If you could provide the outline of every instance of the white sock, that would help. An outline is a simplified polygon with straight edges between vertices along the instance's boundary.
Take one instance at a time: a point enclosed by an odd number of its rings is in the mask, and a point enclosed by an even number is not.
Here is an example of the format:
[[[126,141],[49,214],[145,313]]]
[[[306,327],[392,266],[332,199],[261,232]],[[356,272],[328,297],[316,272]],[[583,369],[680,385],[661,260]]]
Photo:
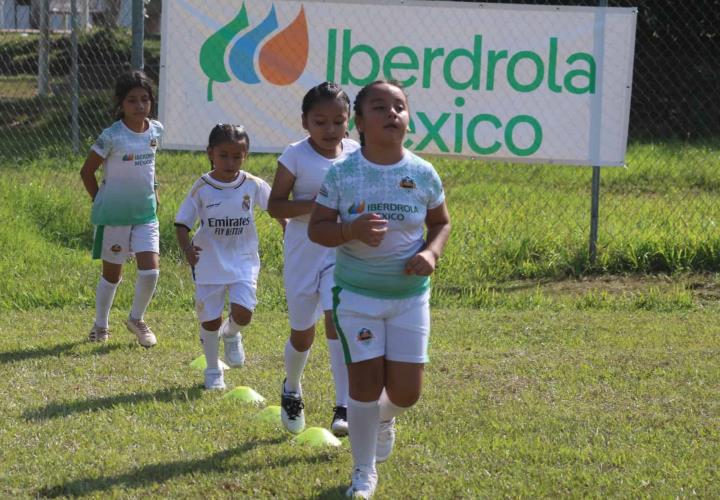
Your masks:
[[[385,389],[383,389],[382,393],[379,400],[379,419],[382,423],[390,420],[395,417],[400,415],[411,407],[401,407],[394,404],[389,398]]]
[[[96,289],[96,312],[95,325],[104,328],[108,328],[109,324],[109,315],[117,288],[120,282],[116,283],[111,283],[101,276]]]
[[[153,295],[159,276],[159,269],[149,269],[147,270],[138,270],[136,279],[135,294],[130,315],[134,319],[141,321]]]
[[[284,355],[284,360],[286,375],[285,387],[284,390],[288,392],[295,392],[302,395],[301,382],[302,375],[311,349],[301,352],[297,351],[292,345],[290,339],[288,339],[285,346]]]
[[[201,325],[200,330],[200,338],[207,363],[207,369],[219,369],[219,358],[218,351],[219,345],[218,330],[212,331],[204,329]]]
[[[233,337],[240,333],[242,327],[234,321],[232,314],[230,314],[227,328],[223,335],[226,337]]]
[[[339,339],[327,339],[330,361],[331,370],[333,377],[335,388],[335,400],[336,406],[346,407],[348,398],[348,373],[344,358],[341,342]]]
[[[349,438],[351,445],[354,467],[366,467],[370,469],[375,469],[375,462],[376,444],[379,426],[379,406],[378,401],[364,402],[357,401],[349,397],[347,412],[348,418]]]

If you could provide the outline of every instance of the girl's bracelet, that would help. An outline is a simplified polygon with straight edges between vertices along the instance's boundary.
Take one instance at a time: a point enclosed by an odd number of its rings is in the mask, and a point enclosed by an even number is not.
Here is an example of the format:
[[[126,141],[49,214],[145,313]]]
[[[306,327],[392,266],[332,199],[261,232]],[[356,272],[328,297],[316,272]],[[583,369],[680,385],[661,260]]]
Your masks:
[[[350,228],[351,223],[341,223],[341,237],[344,243],[349,241],[352,240],[352,233],[351,226]]]

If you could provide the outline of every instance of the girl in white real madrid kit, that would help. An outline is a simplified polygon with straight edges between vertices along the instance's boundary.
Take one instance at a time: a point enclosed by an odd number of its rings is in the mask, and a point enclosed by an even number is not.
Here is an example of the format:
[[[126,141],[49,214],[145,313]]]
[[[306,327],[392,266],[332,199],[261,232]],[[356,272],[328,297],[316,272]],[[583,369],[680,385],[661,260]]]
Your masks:
[[[254,210],[256,206],[266,211],[270,187],[265,181],[239,169],[249,154],[250,139],[244,128],[236,125],[218,124],[211,130],[207,151],[212,167],[211,171],[201,176],[194,184],[178,211],[175,221],[177,239],[191,268],[196,288],[195,301],[200,327],[200,338],[207,363],[204,375],[204,384],[207,389],[225,389],[225,384],[218,357],[219,337],[223,338],[226,363],[233,367],[243,366],[246,356],[242,344],[241,328],[250,323],[253,311],[257,303],[256,292],[260,264]],[[231,310],[227,320],[222,321],[226,290],[229,296]],[[200,224],[191,241],[190,233],[198,219]]]
[[[307,91],[302,104],[302,124],[310,136],[288,146],[278,160],[278,166],[269,201],[269,211],[274,217],[290,218],[284,237],[284,278],[291,333],[284,350],[285,376],[281,392],[281,419],[286,429],[294,434],[302,431],[305,426],[301,383],[301,379],[315,335],[315,324],[324,311],[326,334],[335,389],[335,401],[331,429],[335,435],[342,436],[347,434],[346,410],[348,393],[347,372],[340,342],[337,337],[331,314],[335,250],[311,242],[307,235],[307,227],[315,197],[332,162],[344,158],[359,147],[359,143],[346,138],[350,109],[350,99],[337,84],[325,82]]]
[[[134,254],[138,269],[133,304],[126,324],[141,346],[150,347],[156,344],[156,336],[144,321],[144,314],[155,290],[159,275],[159,232],[155,175],[155,159],[159,141],[163,132],[162,123],[148,118],[154,105],[152,82],[140,70],[120,75],[116,83],[114,96],[118,121],[102,132],[93,145],[80,173],[85,188],[93,200],[92,222],[95,226],[93,257],[102,259],[102,275],[96,289],[96,318],[89,335],[90,341],[107,341],[109,337],[109,314],[118,285],[121,280],[122,266],[128,257]],[[103,166],[103,181],[99,186],[94,173]]]
[[[330,167],[317,198],[309,225],[309,236],[312,241],[337,249],[333,311],[349,372],[348,423],[354,466],[348,497],[367,498],[373,495],[378,481],[376,463],[386,460],[391,453],[395,438],[394,419],[418,401],[420,394],[430,332],[429,279],[449,237],[450,223],[441,181],[432,165],[402,148],[409,121],[408,101],[400,85],[394,82],[378,81],[365,86],[358,94],[354,104],[356,126],[361,135],[362,148]]]

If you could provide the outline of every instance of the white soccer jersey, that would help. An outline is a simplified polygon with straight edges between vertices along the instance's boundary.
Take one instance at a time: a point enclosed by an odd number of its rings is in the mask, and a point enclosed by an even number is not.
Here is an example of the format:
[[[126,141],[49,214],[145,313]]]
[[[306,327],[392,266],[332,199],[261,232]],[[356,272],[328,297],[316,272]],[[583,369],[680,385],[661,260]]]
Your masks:
[[[284,166],[296,177],[292,192],[292,199],[297,200],[313,200],[317,194],[328,170],[333,162],[342,160],[361,146],[356,141],[349,139],[342,139],[342,152],[337,158],[329,159],[319,154],[311,145],[308,137],[300,141],[288,145],[277,161]],[[304,214],[291,219],[308,223],[311,214]]]
[[[192,240],[193,244],[201,248],[199,259],[193,271],[194,281],[198,284],[229,284],[242,280],[255,279],[259,270],[258,239],[253,208],[257,206],[266,211],[271,186],[261,179],[241,171],[238,179],[230,183],[223,183],[212,178],[209,174],[205,174],[198,179],[181,205],[175,219],[175,223],[192,229],[198,219],[200,225]]]
[[[103,179],[93,205],[91,222],[96,225],[138,225],[156,221],[155,174],[155,158],[158,145],[164,129],[160,121],[148,120],[148,129],[140,134],[131,130],[120,120],[104,130],[96,140],[91,149],[104,159],[103,170]]]
[[[356,239],[337,247],[335,281],[337,285],[359,294],[380,298],[403,298],[424,293],[429,287],[429,277],[405,274],[404,269],[408,260],[418,252],[423,245],[424,226],[427,210],[440,206],[444,200],[444,192],[438,175],[431,164],[406,150],[402,161],[392,165],[380,165],[369,162],[359,149],[342,161],[336,163],[330,168],[317,197],[317,203],[337,210],[343,222],[350,222],[366,213],[376,213],[388,220],[388,231],[379,247],[371,247]]]

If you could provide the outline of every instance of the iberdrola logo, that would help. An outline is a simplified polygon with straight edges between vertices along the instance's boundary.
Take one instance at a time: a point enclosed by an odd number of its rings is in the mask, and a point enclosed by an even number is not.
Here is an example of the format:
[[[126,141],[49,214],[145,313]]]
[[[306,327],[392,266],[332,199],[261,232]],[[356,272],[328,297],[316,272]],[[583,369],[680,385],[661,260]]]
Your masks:
[[[274,4],[264,20],[237,38],[238,34],[250,27],[250,23],[244,1],[241,9],[235,18],[207,39],[201,47],[199,61],[202,70],[208,78],[207,101],[213,101],[212,87],[214,82],[230,82],[231,78],[225,65],[227,49],[234,40],[234,44],[227,57],[230,70],[238,80],[248,84],[257,84],[262,82],[256,70],[255,55],[262,43],[257,59],[257,68],[266,82],[281,86],[288,85],[298,80],[306,65],[309,51],[308,32],[304,10],[302,5],[296,18],[285,28],[263,43],[265,39],[279,28]]]

